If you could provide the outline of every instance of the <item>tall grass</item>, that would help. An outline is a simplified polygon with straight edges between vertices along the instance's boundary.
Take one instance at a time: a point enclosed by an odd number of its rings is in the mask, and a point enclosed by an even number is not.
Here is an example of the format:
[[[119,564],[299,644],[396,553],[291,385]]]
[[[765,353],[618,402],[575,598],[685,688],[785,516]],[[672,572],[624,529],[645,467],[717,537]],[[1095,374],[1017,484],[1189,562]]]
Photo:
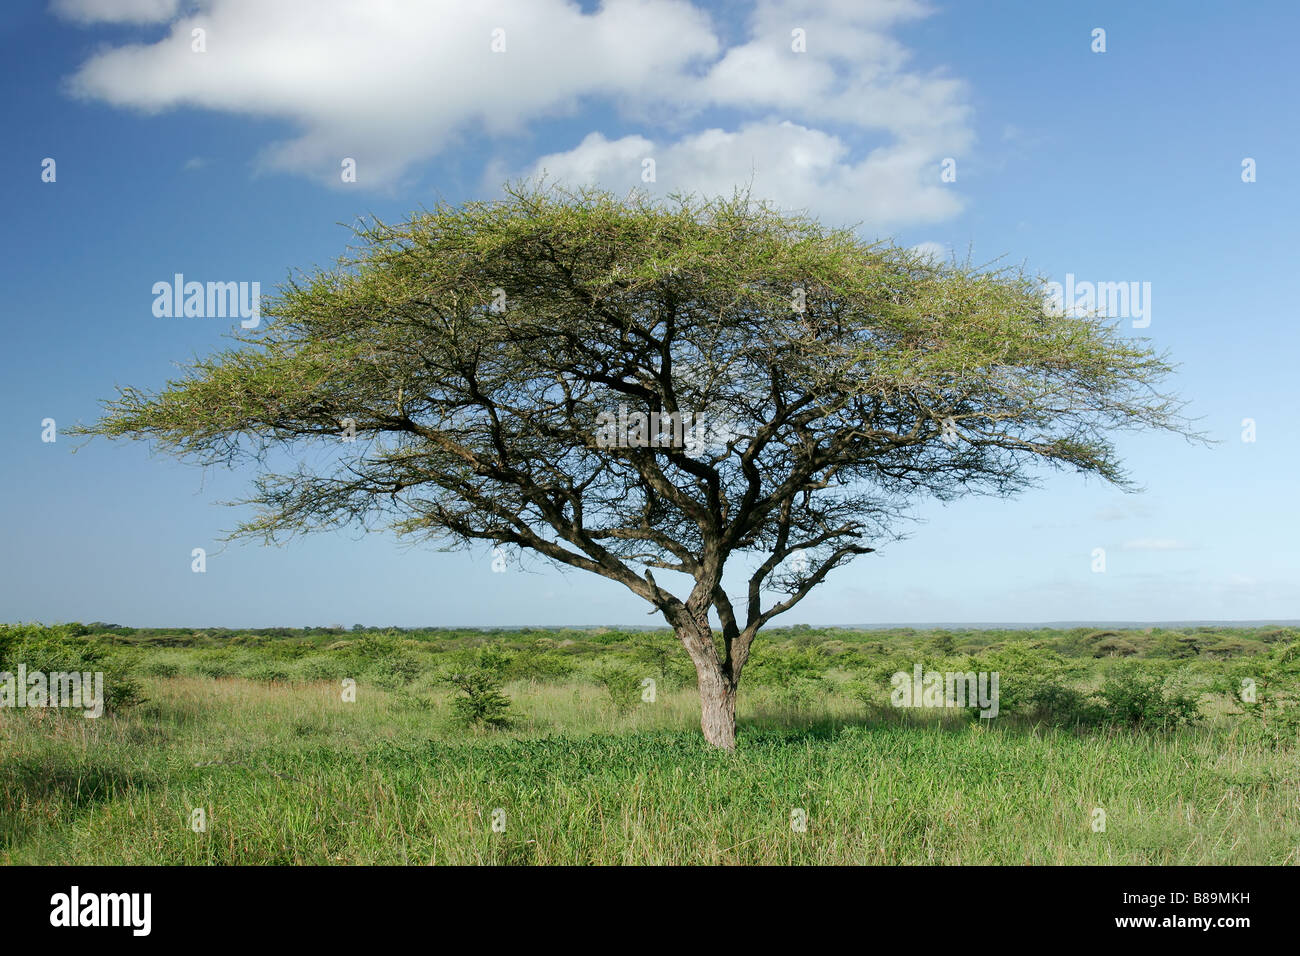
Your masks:
[[[285,683],[179,675],[141,677],[146,704],[95,720],[44,711],[0,710],[0,862],[108,864],[787,864],[1107,864],[1300,863],[1300,761],[1295,741],[1263,737],[1233,715],[1212,716],[1198,725],[1163,731],[1049,729],[1024,723],[867,712],[859,701],[832,690],[814,702],[788,700],[761,686],[742,692],[738,752],[718,753],[701,741],[694,688],[661,689],[656,700],[621,716],[602,689],[576,675],[559,683],[520,679],[506,686],[518,718],[508,730],[465,730],[454,723],[445,691],[413,696],[362,681],[354,704],[342,701],[338,681]],[[195,807],[208,815],[204,833],[190,827]],[[795,809],[807,815],[804,833],[791,827]],[[1105,832],[1093,830],[1098,808],[1105,810]]]

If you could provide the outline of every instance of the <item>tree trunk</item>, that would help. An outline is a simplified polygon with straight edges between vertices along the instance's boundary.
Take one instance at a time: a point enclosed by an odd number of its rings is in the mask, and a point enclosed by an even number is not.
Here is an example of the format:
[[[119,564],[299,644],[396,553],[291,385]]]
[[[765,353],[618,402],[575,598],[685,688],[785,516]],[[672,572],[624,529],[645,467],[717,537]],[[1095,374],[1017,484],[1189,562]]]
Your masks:
[[[720,660],[709,628],[706,611],[669,621],[674,624],[677,636],[687,651],[695,667],[701,704],[701,726],[705,739],[714,746],[734,752],[736,735],[735,714],[737,684],[731,677]]]
[[[736,732],[735,712],[736,702],[736,686],[721,674],[700,670],[698,676],[698,685],[702,707],[701,726],[706,740],[713,745],[734,752]]]

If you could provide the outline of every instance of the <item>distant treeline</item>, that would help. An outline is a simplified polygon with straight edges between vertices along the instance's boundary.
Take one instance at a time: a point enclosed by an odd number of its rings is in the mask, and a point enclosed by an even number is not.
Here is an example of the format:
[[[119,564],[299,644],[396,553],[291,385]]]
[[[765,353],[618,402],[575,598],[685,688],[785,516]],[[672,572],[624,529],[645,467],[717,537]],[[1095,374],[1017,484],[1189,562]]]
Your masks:
[[[942,654],[973,653],[1008,643],[1031,642],[1066,657],[1128,657],[1166,659],[1224,659],[1268,653],[1275,644],[1300,640],[1300,627],[1251,626],[1247,627],[1220,626],[1119,628],[981,628],[951,629],[814,627],[803,624],[765,629],[759,641],[821,648],[833,656],[838,650],[872,653],[913,650]],[[276,640],[316,647],[367,635],[381,634],[447,646],[469,647],[489,644],[530,646],[539,640],[565,647],[597,647],[642,642],[655,636],[670,637],[668,629],[634,629],[614,627],[413,628],[368,626],[364,625],[251,628],[139,628],[102,622],[61,624],[60,629],[70,635],[99,637],[118,644],[165,647],[261,646]]]

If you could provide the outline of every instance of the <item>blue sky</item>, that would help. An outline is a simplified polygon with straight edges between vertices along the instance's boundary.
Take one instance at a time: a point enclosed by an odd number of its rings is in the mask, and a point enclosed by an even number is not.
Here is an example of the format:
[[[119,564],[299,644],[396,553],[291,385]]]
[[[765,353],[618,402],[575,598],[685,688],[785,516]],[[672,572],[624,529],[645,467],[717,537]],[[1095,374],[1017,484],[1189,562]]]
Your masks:
[[[920,508],[909,537],[838,571],[781,623],[1300,619],[1295,492],[1299,466],[1292,283],[1300,207],[1291,163],[1300,145],[1287,105],[1300,98],[1293,46],[1300,19],[1293,4],[842,2],[514,2],[361,4],[339,0],[62,0],[4,5],[0,17],[4,77],[5,347],[0,353],[4,549],[0,549],[0,620],[100,620],[144,626],[649,624],[648,607],[613,583],[535,561],[494,574],[490,553],[437,553],[359,531],[307,537],[281,547],[219,542],[239,513],[217,503],[241,496],[250,473],[204,470],[155,456],[141,443],[42,441],[42,421],[88,422],[118,383],[157,388],[186,360],[224,345],[232,319],[154,317],[152,284],[172,279],[259,281],[267,292],[293,269],[332,262],[351,239],[343,224],[368,213],[393,220],[424,204],[494,196],[505,178],[537,173],[624,189],[640,184],[643,157],[656,159],[654,190],[717,191],[752,177],[756,193],[903,243],[1021,264],[1054,280],[1151,283],[1149,338],[1182,365],[1174,384],[1217,445],[1208,449],[1162,435],[1124,437],[1119,447],[1145,491],[1135,496],[1062,472],[1015,500],[974,499]],[[192,548],[208,549],[207,573],[191,573]],[[357,159],[357,182],[341,182],[341,158]],[[1093,572],[1093,549],[1106,549],[1106,572]],[[43,159],[55,159],[55,182],[42,181]],[[940,179],[946,158],[955,159],[956,181]],[[1241,440],[1245,418],[1255,420],[1256,441]],[[504,29],[504,52],[491,51],[493,29]],[[1255,182],[1242,182],[1244,159],[1255,160]],[[193,29],[204,29],[205,52],[193,51]],[[804,30],[806,51],[793,51],[793,29]],[[1093,52],[1095,28],[1105,30],[1105,52]]]

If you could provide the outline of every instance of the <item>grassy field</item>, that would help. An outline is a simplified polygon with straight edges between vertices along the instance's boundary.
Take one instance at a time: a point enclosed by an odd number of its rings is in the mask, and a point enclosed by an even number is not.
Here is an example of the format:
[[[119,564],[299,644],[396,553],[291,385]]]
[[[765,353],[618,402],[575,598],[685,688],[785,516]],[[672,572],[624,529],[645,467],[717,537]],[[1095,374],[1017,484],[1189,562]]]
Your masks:
[[[1293,719],[1295,633],[1283,630],[1177,632],[920,632],[776,631],[759,650],[769,661],[741,691],[738,752],[714,752],[699,736],[697,699],[676,658],[657,657],[653,636],[616,632],[132,632],[87,628],[9,630],[7,652],[0,632],[0,671],[22,656],[48,665],[81,652],[132,692],[97,720],[47,709],[0,709],[0,862],[107,864],[787,864],[1300,864],[1300,754]],[[1002,674],[1007,713],[990,722],[957,712],[889,708],[888,669],[912,659],[931,665],[1001,662],[1022,670]],[[438,675],[483,665],[485,656],[509,702],[509,727],[465,726],[451,703],[460,693]],[[1159,675],[1155,685],[1196,700],[1195,719],[1166,720],[1148,693],[1145,717],[1119,719],[1115,675]],[[1228,690],[1252,672],[1273,710],[1239,706]],[[1062,686],[1098,695],[1053,714]],[[1032,703],[1023,693],[1031,678],[1058,690]],[[640,700],[642,674],[656,675],[655,701]],[[356,675],[355,701],[344,701],[340,675]],[[202,833],[192,827],[196,807],[207,816]]]

